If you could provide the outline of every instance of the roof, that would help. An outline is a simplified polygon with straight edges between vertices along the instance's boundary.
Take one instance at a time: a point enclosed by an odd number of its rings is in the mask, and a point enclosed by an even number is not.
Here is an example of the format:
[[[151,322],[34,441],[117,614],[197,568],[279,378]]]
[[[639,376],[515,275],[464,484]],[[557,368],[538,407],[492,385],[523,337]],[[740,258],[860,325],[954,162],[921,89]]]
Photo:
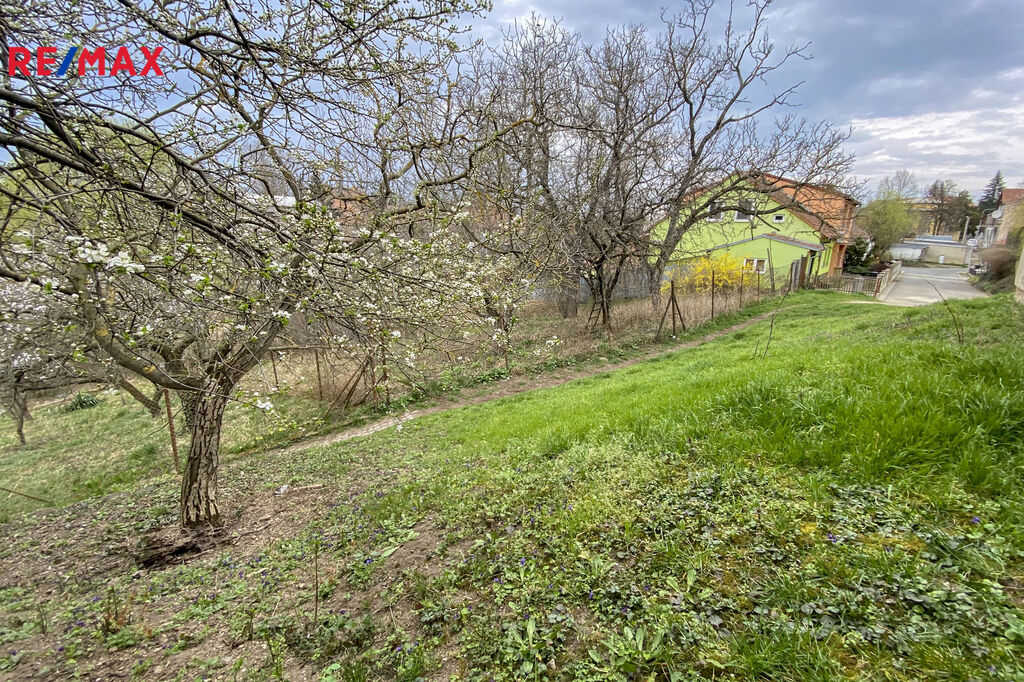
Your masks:
[[[861,204],[856,198],[833,187],[805,183],[780,176],[764,173],[753,173],[741,179],[745,182],[755,185],[755,191],[766,194],[778,205],[825,238],[845,243],[851,243],[859,237],[868,235],[853,224],[854,209]],[[712,185],[693,190],[687,197],[691,199],[710,190]]]
[[[804,192],[811,196],[830,199],[840,199],[858,206],[862,203],[851,195],[844,192],[832,186],[817,184],[811,184],[802,182],[781,176],[772,175],[767,173],[762,176],[774,185],[779,185],[781,189],[791,190],[795,191],[795,195]]]
[[[839,239],[841,235],[840,231],[817,215],[809,211],[798,201],[782,190],[777,190],[769,193],[770,197],[783,208],[790,211],[794,216],[828,239]]]
[[[768,183],[768,188],[777,187],[770,195],[780,205],[791,210],[794,215],[827,238],[850,243],[856,239],[856,229],[853,223],[853,212],[860,203],[857,199],[833,187],[822,185],[806,184],[780,176],[765,174],[761,178]]]
[[[1005,188],[1001,190],[1000,203],[1003,205],[1013,203],[1022,199],[1024,199],[1024,188]]]
[[[711,247],[706,251],[712,251],[754,241],[760,239],[764,239],[796,246],[817,252],[823,251],[824,247],[818,243],[808,242],[776,233],[762,233],[753,237]]]

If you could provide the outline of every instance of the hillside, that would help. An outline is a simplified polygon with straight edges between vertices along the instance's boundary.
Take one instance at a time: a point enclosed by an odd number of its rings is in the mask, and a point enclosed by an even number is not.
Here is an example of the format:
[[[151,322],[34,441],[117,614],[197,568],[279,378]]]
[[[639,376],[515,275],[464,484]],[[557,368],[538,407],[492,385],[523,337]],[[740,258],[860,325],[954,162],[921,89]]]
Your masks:
[[[187,541],[174,524],[178,487],[165,462],[153,466],[143,437],[125,447],[124,436],[108,435],[96,415],[116,416],[110,399],[102,412],[39,413],[53,435],[90,424],[90,438],[41,452],[32,469],[73,457],[82,480],[71,506],[14,516],[0,528],[0,674],[16,679],[203,679],[639,679],[1024,678],[1024,311],[1005,296],[951,303],[964,343],[946,307],[893,308],[835,294],[808,292],[788,297],[773,324],[768,319],[704,344],[610,373],[487,403],[428,415],[364,438],[304,448],[260,450],[241,433],[230,437],[221,482],[228,527]],[[5,448],[5,479],[30,475],[19,471]]]

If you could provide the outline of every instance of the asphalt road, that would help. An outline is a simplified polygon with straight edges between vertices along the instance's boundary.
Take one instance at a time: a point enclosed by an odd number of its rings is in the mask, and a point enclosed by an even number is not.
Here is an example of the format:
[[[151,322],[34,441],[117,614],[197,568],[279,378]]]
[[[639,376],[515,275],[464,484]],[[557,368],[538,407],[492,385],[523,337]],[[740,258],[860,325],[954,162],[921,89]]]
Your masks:
[[[935,288],[947,299],[962,299],[984,297],[986,293],[976,288],[967,281],[967,272],[965,268],[953,266],[933,266],[929,267],[904,267],[901,279],[896,282],[885,296],[878,298],[882,302],[892,305],[909,306],[924,305],[942,300]]]

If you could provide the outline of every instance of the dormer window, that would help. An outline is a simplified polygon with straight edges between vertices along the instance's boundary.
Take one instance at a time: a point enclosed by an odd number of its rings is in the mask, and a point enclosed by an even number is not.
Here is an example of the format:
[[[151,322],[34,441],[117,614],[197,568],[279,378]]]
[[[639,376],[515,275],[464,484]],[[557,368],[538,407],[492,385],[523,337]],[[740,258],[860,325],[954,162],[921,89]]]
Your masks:
[[[736,222],[749,222],[754,211],[754,206],[753,201],[746,199],[741,199],[738,204],[740,210],[737,211],[735,218]]]
[[[712,202],[708,208],[708,214],[707,221],[716,222],[723,220],[722,202]]]

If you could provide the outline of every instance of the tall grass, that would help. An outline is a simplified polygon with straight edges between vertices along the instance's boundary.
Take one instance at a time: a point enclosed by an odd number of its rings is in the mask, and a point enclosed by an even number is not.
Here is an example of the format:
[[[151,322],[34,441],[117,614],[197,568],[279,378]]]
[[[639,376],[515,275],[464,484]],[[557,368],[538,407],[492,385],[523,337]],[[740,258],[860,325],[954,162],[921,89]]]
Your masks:
[[[717,461],[742,461],[755,458],[803,468],[827,468],[866,482],[888,477],[914,479],[951,475],[964,485],[991,494],[1008,491],[1022,480],[1024,429],[1024,346],[1008,338],[997,347],[959,346],[949,340],[948,330],[925,340],[918,337],[923,328],[942,328],[942,310],[931,308],[908,312],[877,306],[854,306],[842,297],[824,293],[804,294],[779,312],[772,349],[765,359],[752,351],[767,338],[767,321],[714,343],[615,373],[469,410],[445,429],[448,439],[475,449],[490,450],[525,444],[537,454],[560,452],[577,443],[598,442],[612,434],[627,434],[649,447],[681,452],[695,449]],[[957,305],[977,343],[984,343],[1000,315],[1014,313],[1011,302],[1002,299],[983,306]]]

